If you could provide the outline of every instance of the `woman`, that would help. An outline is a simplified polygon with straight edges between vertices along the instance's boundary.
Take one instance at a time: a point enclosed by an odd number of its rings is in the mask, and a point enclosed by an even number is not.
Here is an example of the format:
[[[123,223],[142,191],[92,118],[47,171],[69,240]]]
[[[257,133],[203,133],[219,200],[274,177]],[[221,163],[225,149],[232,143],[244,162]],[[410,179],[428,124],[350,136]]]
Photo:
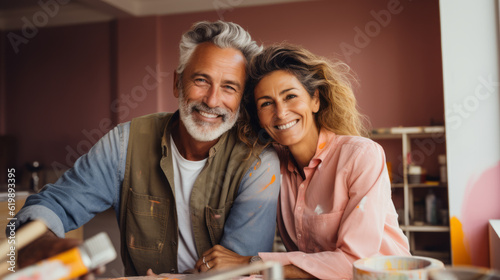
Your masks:
[[[410,255],[408,241],[398,225],[396,212],[391,199],[390,183],[386,167],[384,151],[377,143],[359,136],[364,134],[361,114],[356,110],[356,102],[348,78],[348,67],[340,62],[334,65],[302,48],[289,45],[270,46],[252,60],[248,86],[249,94],[242,107],[248,110],[248,125],[240,129],[240,137],[250,146],[257,141],[274,143],[280,157],[282,177],[280,199],[278,207],[278,229],[288,253],[261,253],[257,256],[241,256],[220,246],[208,250],[195,266],[200,271],[247,263],[251,260],[277,261],[284,265],[285,278],[312,278],[329,279],[352,278],[352,263],[357,259],[378,255]]]

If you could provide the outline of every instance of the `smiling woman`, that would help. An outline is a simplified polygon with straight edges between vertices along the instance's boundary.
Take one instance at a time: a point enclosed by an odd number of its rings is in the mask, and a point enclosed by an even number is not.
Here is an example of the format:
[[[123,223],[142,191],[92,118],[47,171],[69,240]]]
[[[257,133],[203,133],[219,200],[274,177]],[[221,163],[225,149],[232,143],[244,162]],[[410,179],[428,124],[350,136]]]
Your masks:
[[[371,140],[360,136],[364,131],[361,115],[356,108],[356,102],[347,73],[348,67],[343,63],[333,64],[300,47],[282,44],[268,47],[251,61],[248,95],[244,100],[246,123],[240,123],[240,138],[250,146],[258,142],[273,143],[280,157],[281,181],[280,200],[278,204],[278,230],[288,253],[260,253],[256,256],[240,256],[220,246],[214,247],[203,254],[203,260],[217,269],[258,260],[280,262],[284,267],[285,278],[306,278],[337,279],[352,278],[353,262],[359,259],[379,255],[410,255],[408,241],[398,224],[396,211],[391,199],[391,188],[385,161],[385,155],[381,146]],[[265,132],[268,137],[258,137]]]

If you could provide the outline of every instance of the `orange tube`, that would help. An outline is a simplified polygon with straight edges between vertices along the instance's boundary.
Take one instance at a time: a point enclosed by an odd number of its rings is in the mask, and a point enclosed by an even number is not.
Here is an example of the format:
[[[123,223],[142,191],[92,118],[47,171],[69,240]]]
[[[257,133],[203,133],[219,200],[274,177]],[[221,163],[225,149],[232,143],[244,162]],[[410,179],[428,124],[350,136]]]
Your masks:
[[[76,278],[85,274],[88,272],[88,269],[84,263],[81,256],[80,251],[78,247],[76,247],[48,259],[43,262],[59,261],[63,263],[69,270],[70,274],[62,278],[58,279],[61,280]]]

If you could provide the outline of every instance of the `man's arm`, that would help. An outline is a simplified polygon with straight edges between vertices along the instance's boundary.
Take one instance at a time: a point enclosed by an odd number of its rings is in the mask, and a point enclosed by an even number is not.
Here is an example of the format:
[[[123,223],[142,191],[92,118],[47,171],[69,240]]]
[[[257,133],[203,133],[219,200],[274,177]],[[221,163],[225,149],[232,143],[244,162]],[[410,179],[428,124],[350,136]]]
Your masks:
[[[107,209],[112,206],[118,209],[119,201],[119,191],[124,174],[124,166],[128,141],[129,123],[117,126],[97,142],[88,153],[80,157],[75,163],[74,167],[67,171],[56,183],[46,185],[42,192],[30,196],[23,207],[16,216],[17,220],[16,228],[33,219],[42,219],[53,233],[59,237],[64,237],[64,233],[77,228],[89,221],[94,215]]]
[[[224,227],[224,233],[220,245],[243,256],[250,256],[257,255],[258,252],[271,252],[275,234],[277,202],[280,186],[280,168],[278,156],[274,150],[268,146],[260,155],[260,162],[256,159],[254,163],[246,173],[242,179],[237,197],[232,207]]]

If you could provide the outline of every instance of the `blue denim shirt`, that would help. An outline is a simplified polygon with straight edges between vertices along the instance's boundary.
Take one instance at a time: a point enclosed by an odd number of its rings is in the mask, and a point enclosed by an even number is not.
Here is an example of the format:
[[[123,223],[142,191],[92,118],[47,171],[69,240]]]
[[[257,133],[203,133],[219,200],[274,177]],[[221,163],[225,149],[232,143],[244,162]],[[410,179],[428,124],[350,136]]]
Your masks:
[[[121,188],[124,177],[130,126],[130,121],[119,125],[105,135],[91,148],[89,152],[78,159],[72,168],[65,172],[56,183],[46,185],[42,192],[29,196],[24,206],[17,214],[16,227],[35,219],[42,219],[51,230],[59,237],[64,237],[64,233],[77,228],[83,225],[99,213],[113,207],[119,222]],[[271,251],[275,233],[276,223],[277,198],[279,194],[280,180],[273,182],[264,192],[260,192],[261,188],[269,184],[269,179],[262,175],[269,170],[273,174],[280,174],[279,161],[275,151],[268,147],[260,155],[261,165],[269,168],[248,169],[241,182],[236,199],[225,224],[221,245],[241,255],[255,255],[259,252]]]

